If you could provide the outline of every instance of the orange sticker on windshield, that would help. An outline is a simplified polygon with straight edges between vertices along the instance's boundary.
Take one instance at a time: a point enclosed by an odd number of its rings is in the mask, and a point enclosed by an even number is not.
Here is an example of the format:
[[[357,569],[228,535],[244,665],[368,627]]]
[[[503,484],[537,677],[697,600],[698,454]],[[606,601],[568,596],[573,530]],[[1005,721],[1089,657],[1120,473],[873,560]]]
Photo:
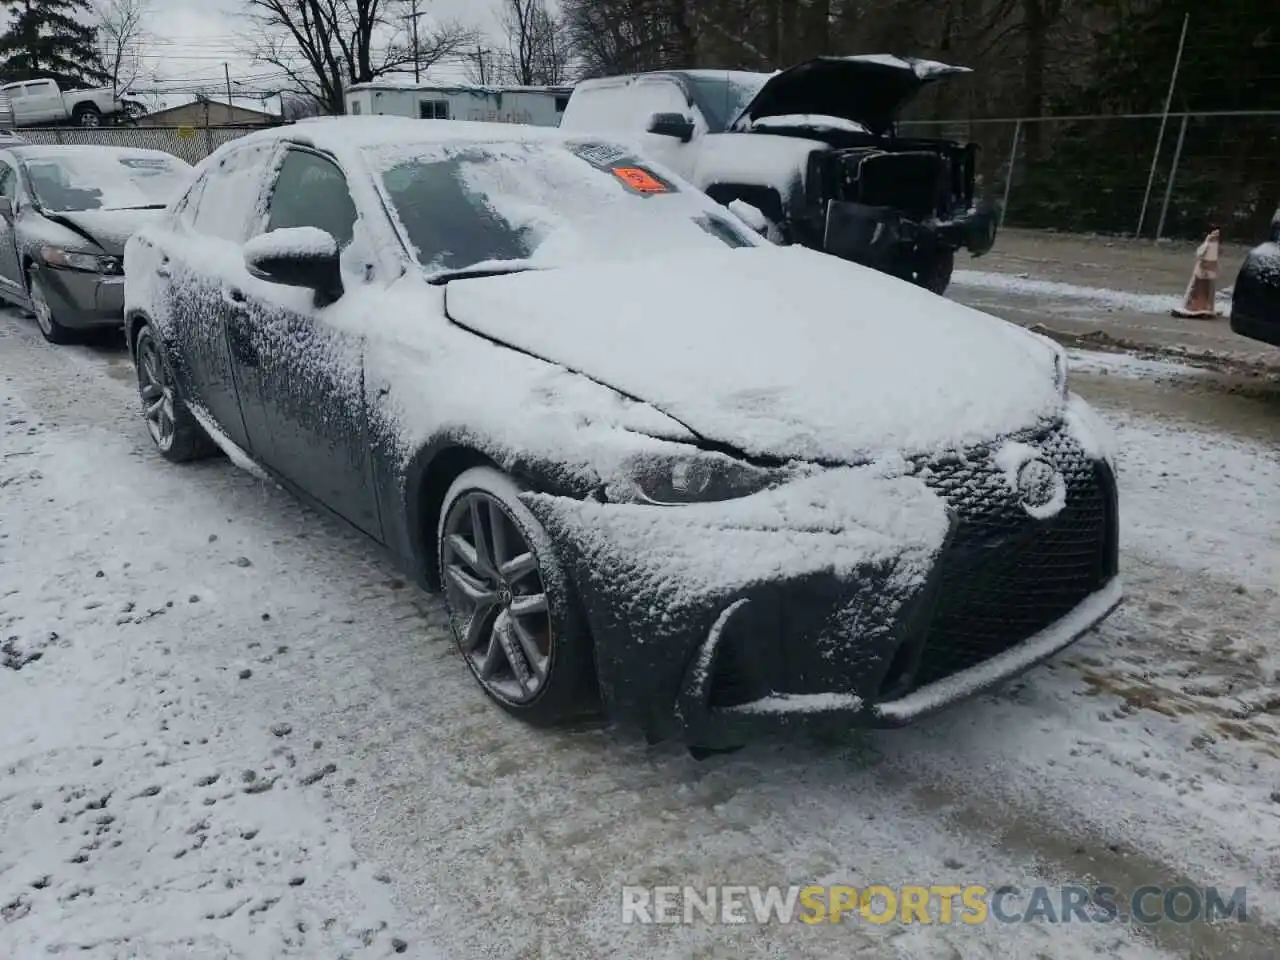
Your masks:
[[[657,179],[647,171],[638,167],[612,167],[611,172],[626,185],[635,190],[642,193],[664,193],[668,191],[667,185]]]

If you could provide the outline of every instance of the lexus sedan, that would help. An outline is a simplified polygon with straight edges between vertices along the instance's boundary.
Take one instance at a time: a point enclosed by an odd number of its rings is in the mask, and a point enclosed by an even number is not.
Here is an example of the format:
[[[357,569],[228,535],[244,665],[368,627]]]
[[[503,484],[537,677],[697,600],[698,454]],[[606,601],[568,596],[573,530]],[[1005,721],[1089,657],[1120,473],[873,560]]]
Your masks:
[[[1233,288],[1231,327],[1238,335],[1280,347],[1280,207],[1273,217],[1268,241],[1251,250],[1241,267]]]
[[[462,658],[485,693],[509,713],[541,725],[600,709],[656,740],[679,738],[699,755],[787,726],[901,725],[1019,672],[1070,644],[1118,605],[1116,489],[1106,434],[1087,406],[1068,390],[1063,352],[1044,339],[875,271],[803,248],[775,246],[682,179],[613,143],[551,129],[369,117],[314,120],[243,137],[201,163],[191,190],[126,246],[126,328],[147,428],[161,456],[179,462],[222,451],[352,525],[386,548],[425,588],[442,592]]]
[[[191,166],[181,159],[159,151],[98,146],[27,145],[0,143],[0,298],[32,312],[43,336],[52,343],[67,343],[90,328],[120,326],[123,319],[123,247],[134,230],[157,215],[190,184]]]

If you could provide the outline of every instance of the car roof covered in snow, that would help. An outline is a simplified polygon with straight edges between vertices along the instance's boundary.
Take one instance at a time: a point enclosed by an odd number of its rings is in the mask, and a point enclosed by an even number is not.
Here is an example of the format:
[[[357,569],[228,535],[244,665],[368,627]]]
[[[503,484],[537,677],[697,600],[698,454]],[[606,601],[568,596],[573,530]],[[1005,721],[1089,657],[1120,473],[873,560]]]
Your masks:
[[[210,156],[220,156],[229,149],[245,144],[278,141],[297,143],[340,157],[352,156],[372,148],[420,144],[474,142],[479,143],[542,142],[560,143],[583,140],[582,133],[574,134],[551,127],[509,123],[451,120],[429,120],[378,115],[308,118],[289,125],[259,130],[230,142]]]
[[[170,159],[181,165],[189,166],[186,160],[166,151],[146,148],[80,144],[40,144],[21,139],[0,138],[0,149],[17,158],[29,158],[44,157],[48,158],[86,156],[101,157],[107,156],[124,157],[162,157]]]

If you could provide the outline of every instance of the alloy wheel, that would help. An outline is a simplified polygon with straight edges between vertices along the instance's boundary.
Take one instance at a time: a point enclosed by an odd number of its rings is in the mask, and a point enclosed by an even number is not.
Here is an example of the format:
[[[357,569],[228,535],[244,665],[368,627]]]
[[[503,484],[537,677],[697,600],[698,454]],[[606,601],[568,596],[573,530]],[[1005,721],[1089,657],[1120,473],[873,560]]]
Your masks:
[[[479,681],[494,697],[518,705],[534,702],[549,681],[552,640],[548,599],[537,556],[500,501],[486,492],[475,490],[460,495],[451,506],[445,520],[441,549],[442,571],[448,607],[456,622],[459,647]]]
[[[137,350],[137,371],[141,401],[147,426],[154,442],[160,450],[165,451],[172,446],[175,434],[174,390],[166,367],[159,353],[155,340],[148,335],[140,338]]]
[[[54,331],[52,309],[44,292],[42,284],[37,279],[30,284],[30,297],[32,304],[32,310],[38,326],[45,338],[51,338]]]

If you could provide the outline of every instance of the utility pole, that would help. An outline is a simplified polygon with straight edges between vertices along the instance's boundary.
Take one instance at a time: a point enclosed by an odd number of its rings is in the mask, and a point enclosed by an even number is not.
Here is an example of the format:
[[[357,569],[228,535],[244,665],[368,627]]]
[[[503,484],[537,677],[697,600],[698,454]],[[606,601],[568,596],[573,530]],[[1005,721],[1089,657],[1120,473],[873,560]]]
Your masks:
[[[415,84],[420,83],[420,46],[418,20],[425,13],[419,9],[419,0],[411,0],[410,12],[404,16],[411,22],[411,38],[414,69]]]
[[[232,90],[228,64],[224,61],[224,74],[226,83],[227,105],[227,122],[229,126],[233,120],[232,103]]]

